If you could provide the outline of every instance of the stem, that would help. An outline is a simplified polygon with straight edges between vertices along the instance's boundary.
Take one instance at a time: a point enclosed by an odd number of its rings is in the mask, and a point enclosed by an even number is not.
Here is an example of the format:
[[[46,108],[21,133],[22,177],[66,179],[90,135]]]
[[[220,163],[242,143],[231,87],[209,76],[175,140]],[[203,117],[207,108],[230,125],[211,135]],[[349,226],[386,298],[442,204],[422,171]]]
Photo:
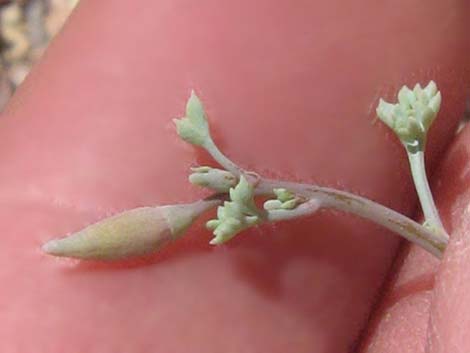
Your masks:
[[[244,173],[242,169],[239,167],[222,153],[213,141],[212,138],[208,138],[205,143],[202,147],[206,149],[207,152],[211,155],[213,159],[217,162],[225,169],[237,177],[238,177]]]
[[[400,235],[406,239],[418,245],[440,259],[448,243],[448,236],[445,231],[435,232],[403,215],[380,204],[359,196],[346,192],[319,186],[260,178],[256,180],[255,191],[256,195],[273,195],[273,188],[284,188],[308,199],[304,208],[292,212],[290,217],[285,210],[268,211],[267,220],[275,221],[299,217],[316,212],[320,208],[331,208],[351,213],[374,222]],[[210,137],[203,146],[212,157],[225,169],[238,177],[243,174],[248,175],[245,171],[224,155]],[[424,171],[424,161],[422,161],[423,180],[418,184],[427,186],[428,194],[430,196],[429,186]],[[440,229],[444,230],[436,210],[435,212],[440,225]],[[414,167],[410,160],[412,171]],[[430,197],[433,206],[435,210],[434,203]],[[420,193],[417,185],[418,195]]]
[[[285,188],[292,192],[310,199],[316,199],[321,208],[331,208],[351,213],[374,222],[394,232],[399,234],[408,240],[420,246],[440,259],[447,244],[447,238],[441,234],[437,234],[416,222],[401,214],[395,211],[377,203],[362,197],[346,192],[334,189],[299,183],[261,179],[255,191],[259,195],[264,194],[271,195],[274,188]]]
[[[424,158],[424,151],[419,151],[413,154],[407,150],[407,153],[415,186],[423,212],[425,217],[426,225],[436,232],[440,233],[448,239],[448,236],[443,226],[432,195],[426,174]]]

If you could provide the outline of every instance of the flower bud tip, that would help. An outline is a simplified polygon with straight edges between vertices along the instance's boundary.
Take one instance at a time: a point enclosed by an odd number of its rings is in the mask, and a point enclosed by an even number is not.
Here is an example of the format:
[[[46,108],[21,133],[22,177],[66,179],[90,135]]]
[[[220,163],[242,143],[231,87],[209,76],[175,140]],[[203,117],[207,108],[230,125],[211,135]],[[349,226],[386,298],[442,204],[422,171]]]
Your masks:
[[[60,253],[60,241],[55,239],[54,239],[52,240],[51,240],[42,245],[41,250],[46,253],[48,254],[55,255],[59,255]]]

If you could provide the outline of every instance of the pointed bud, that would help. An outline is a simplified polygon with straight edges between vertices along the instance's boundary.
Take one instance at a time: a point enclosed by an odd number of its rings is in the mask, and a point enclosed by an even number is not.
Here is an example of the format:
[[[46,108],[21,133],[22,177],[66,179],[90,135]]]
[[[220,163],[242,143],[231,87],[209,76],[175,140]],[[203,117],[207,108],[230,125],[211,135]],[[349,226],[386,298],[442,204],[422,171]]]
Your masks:
[[[393,110],[394,112],[395,105],[387,102],[382,99],[379,100],[379,104],[376,110],[377,115],[381,121],[385,123],[388,126],[393,129],[394,125]]]
[[[51,255],[89,260],[119,260],[148,254],[156,251],[169,242],[180,237],[199,215],[220,203],[217,199],[210,201],[200,201],[190,204],[174,205],[154,207],[143,207],[130,210],[102,220],[85,228],[78,232],[64,238],[51,240],[43,245],[42,250]]]
[[[229,190],[230,201],[225,201],[223,205],[218,207],[217,212],[217,219],[211,220],[206,223],[206,227],[212,230],[215,237],[211,240],[210,244],[221,244],[229,240],[242,231],[254,225],[258,224],[262,221],[259,216],[259,212],[254,202],[254,191],[253,187],[242,174],[236,187]]]
[[[174,119],[178,135],[184,140],[194,145],[203,146],[210,138],[209,128],[205,113],[204,108],[200,100],[194,92],[193,90],[186,106],[186,116],[179,119]]]
[[[431,97],[435,96],[438,92],[437,86],[435,82],[434,81],[430,81],[426,87],[424,89],[425,92],[428,97]]]

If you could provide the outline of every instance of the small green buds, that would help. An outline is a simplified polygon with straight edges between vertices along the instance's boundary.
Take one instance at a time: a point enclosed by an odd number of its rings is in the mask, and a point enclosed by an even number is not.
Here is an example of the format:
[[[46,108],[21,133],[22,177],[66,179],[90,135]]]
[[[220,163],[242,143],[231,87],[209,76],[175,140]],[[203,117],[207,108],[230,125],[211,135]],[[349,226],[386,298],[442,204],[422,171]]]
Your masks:
[[[210,137],[208,124],[203,106],[200,100],[194,92],[193,90],[186,106],[186,116],[182,118],[173,120],[176,126],[178,135],[184,140],[194,145],[203,146]]]
[[[331,208],[348,212],[373,221],[409,239],[440,258],[448,242],[448,238],[432,198],[424,167],[424,147],[427,131],[438,113],[441,102],[441,94],[432,80],[424,89],[418,83],[412,90],[405,86],[398,92],[398,103],[390,104],[381,99],[377,109],[378,117],[396,133],[407,150],[413,177],[426,221],[424,227],[402,215],[375,202],[347,192],[318,186],[278,181],[262,178],[258,174],[244,170],[222,153],[211,137],[203,105],[193,91],[186,105],[185,117],[174,120],[179,136],[185,141],[204,148],[223,169],[219,169],[205,166],[193,168],[188,180],[193,184],[217,191],[205,199],[188,204],[136,208],[102,220],[64,238],[51,240],[43,245],[42,250],[50,255],[90,260],[120,260],[152,253],[172,241],[181,237],[202,213],[218,206],[216,219],[209,220],[205,225],[215,234],[210,244],[222,244],[247,228],[263,223],[285,221],[311,215],[322,208]],[[258,209],[254,200],[255,196],[276,198],[265,201],[263,210]]]
[[[412,91],[407,86],[403,86],[398,94],[398,103],[394,104],[389,103],[381,99],[376,110],[378,116],[385,124],[391,128],[410,152],[416,152],[424,149],[427,131],[436,117],[440,108],[441,100],[441,95],[434,81],[430,81],[424,89],[417,83]]]
[[[210,243],[213,244],[221,244],[231,239],[238,233],[261,222],[260,215],[258,210],[254,202],[254,193],[253,186],[242,175],[239,182],[235,188],[231,188],[229,193],[230,197],[230,201],[226,201],[223,206],[219,206],[217,212],[217,219],[208,221],[206,225],[208,229],[213,230],[214,237]]]
[[[51,240],[43,245],[42,250],[51,255],[91,260],[117,260],[144,255],[156,251],[171,241],[180,237],[200,214],[220,203],[217,199],[210,201],[200,201],[190,204],[173,205],[156,207],[142,207],[130,210],[102,220],[85,228],[78,232],[64,238]]]
[[[264,204],[264,209],[268,211],[284,209],[282,210],[291,210],[295,208],[304,201],[289,191],[283,188],[272,189],[277,198],[278,199],[267,200]]]
[[[229,192],[230,188],[234,187],[238,184],[238,179],[231,173],[225,170],[204,166],[200,166],[202,167],[191,168],[192,173],[189,177],[190,184],[191,183],[202,187],[206,187],[218,192],[223,193]]]

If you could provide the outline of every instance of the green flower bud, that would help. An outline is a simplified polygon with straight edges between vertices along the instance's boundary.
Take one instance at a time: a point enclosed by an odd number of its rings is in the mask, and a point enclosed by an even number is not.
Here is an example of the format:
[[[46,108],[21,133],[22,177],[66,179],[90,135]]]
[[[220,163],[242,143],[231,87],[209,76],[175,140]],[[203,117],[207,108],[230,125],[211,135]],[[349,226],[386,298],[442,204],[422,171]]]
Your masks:
[[[282,188],[273,189],[273,193],[278,197],[274,200],[267,200],[264,204],[264,209],[268,211],[279,210],[290,210],[295,208],[299,205],[305,201],[298,197],[294,194],[286,189]]]
[[[192,184],[200,186],[209,188],[218,192],[222,192],[224,193],[229,192],[230,188],[237,186],[237,178],[231,173],[227,171],[219,169],[208,167],[199,167],[190,169],[194,172],[189,176],[189,180]]]
[[[273,199],[265,201],[263,206],[265,210],[269,211],[272,210],[277,210],[282,208],[282,204],[283,204],[280,200],[276,199]]]
[[[42,250],[51,255],[89,260],[119,260],[144,255],[158,250],[172,240],[179,238],[201,213],[216,205],[219,201],[201,201],[191,204],[152,207],[143,207],[130,210],[102,220],[64,238],[51,240],[43,245]]]
[[[432,123],[435,119],[440,108],[441,100],[441,96],[434,81],[430,81],[424,89],[418,84],[412,90],[405,86],[401,88],[398,94],[398,103],[392,104],[380,99],[379,104],[376,111],[379,118],[394,131],[404,145],[412,152],[423,149],[427,132]]]
[[[231,188],[229,193],[231,201],[225,201],[223,206],[219,206],[217,212],[217,219],[208,221],[206,225],[209,229],[213,230],[214,237],[210,243],[213,244],[221,244],[229,240],[241,231],[259,223],[261,220],[259,216],[259,212],[254,202],[254,193],[253,186],[247,182],[247,181],[242,175],[239,182],[235,188]]]
[[[286,189],[282,188],[277,188],[273,190],[274,193],[281,202],[285,202],[291,200],[295,198],[295,195]]]
[[[299,204],[300,203],[298,199],[297,198],[293,198],[295,199],[288,200],[282,203],[281,208],[286,210],[290,210],[296,208]]]
[[[203,146],[210,137],[208,124],[203,106],[200,100],[193,91],[192,91],[186,107],[186,116],[179,119],[174,119],[178,135],[184,140],[194,145]]]

